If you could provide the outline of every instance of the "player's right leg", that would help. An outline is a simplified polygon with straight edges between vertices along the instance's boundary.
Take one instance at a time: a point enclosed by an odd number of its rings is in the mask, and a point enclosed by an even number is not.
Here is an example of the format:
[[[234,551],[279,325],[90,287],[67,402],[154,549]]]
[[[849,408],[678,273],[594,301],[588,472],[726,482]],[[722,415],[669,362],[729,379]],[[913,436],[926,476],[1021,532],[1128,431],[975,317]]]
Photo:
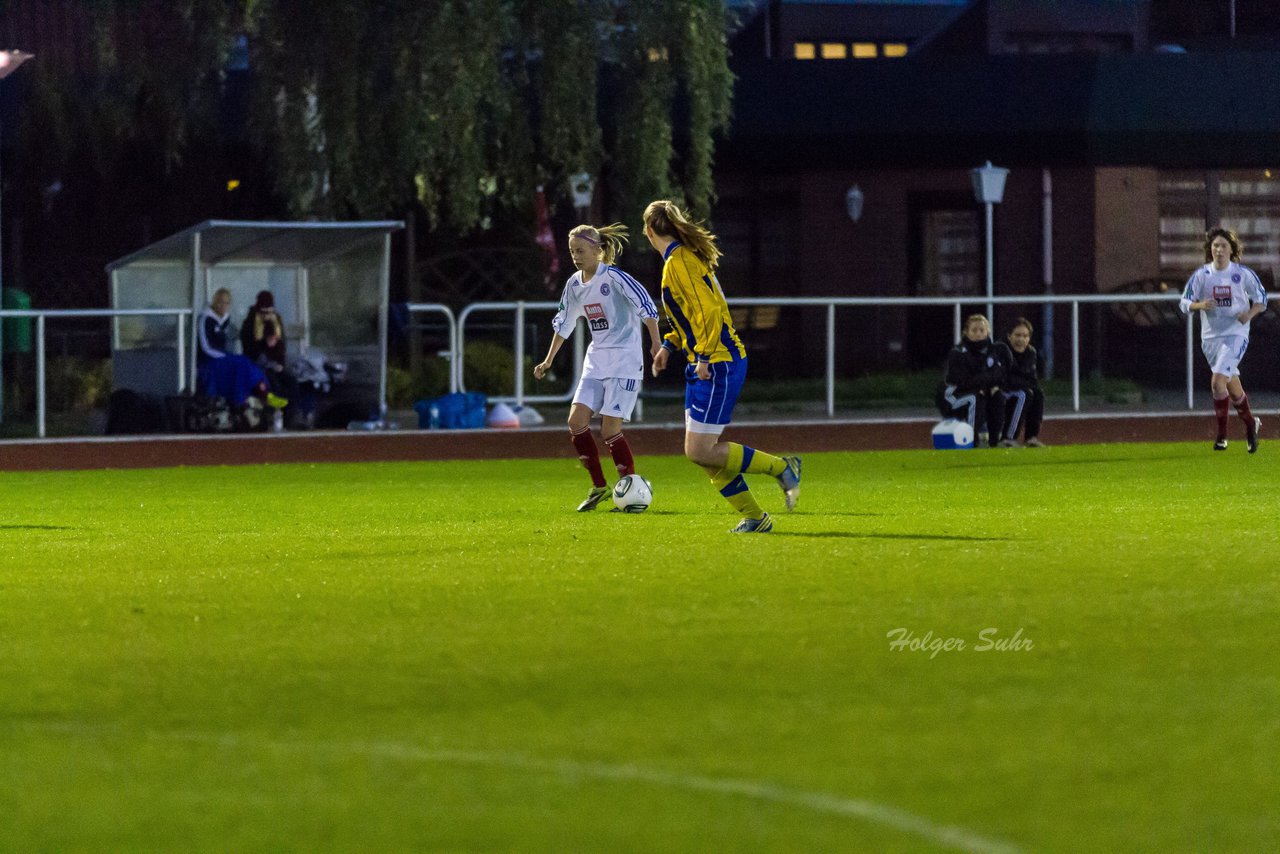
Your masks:
[[[1247,348],[1248,339],[1241,336],[1229,336],[1202,341],[1202,349],[1211,369],[1211,389],[1217,429],[1213,450],[1224,450],[1228,447],[1227,432],[1230,405],[1233,399],[1238,399],[1237,408],[1247,428],[1252,425],[1253,417],[1238,376],[1239,362]]]
[[[685,449],[686,457],[707,471],[715,488],[742,517],[742,521],[731,533],[768,533],[772,528],[771,521],[752,494],[743,476],[743,445],[720,442],[720,435],[729,422],[746,374],[746,359],[736,362],[721,362],[710,365],[710,380],[691,380],[686,387],[686,422]],[[786,463],[769,455],[762,455],[778,462],[780,470]]]
[[[1230,403],[1230,396],[1226,388],[1226,377],[1215,372],[1211,381],[1211,394],[1215,416],[1216,433],[1213,448],[1218,451],[1226,450],[1228,446],[1227,432]]]
[[[595,411],[591,405],[596,396],[603,398],[603,389],[598,381],[583,378],[574,399],[568,420],[571,441],[583,466],[591,477],[592,487],[587,497],[577,507],[578,512],[585,512],[595,509],[608,494],[609,490],[601,467],[599,450],[590,429],[590,421]]]

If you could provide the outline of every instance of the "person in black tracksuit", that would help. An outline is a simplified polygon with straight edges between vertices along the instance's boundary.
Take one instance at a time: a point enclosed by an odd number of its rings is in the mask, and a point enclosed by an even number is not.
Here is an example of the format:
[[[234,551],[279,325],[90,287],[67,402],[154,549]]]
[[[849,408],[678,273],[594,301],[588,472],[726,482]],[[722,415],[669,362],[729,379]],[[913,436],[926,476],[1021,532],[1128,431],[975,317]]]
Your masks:
[[[974,430],[976,445],[980,447],[993,446],[999,443],[1004,428],[1004,400],[1001,389],[1005,381],[1007,350],[991,342],[989,322],[985,316],[976,313],[967,318],[962,339],[948,354],[945,376],[936,396],[936,404],[943,417],[966,421]]]
[[[1026,318],[1018,317],[1007,337],[1008,343],[999,344],[1005,351],[1008,368],[1003,389],[1004,407],[1004,419],[1002,445],[1009,447],[1016,445],[1019,431],[1023,431],[1025,445],[1040,448],[1044,443],[1038,438],[1043,417],[1044,396],[1038,381],[1045,371],[1043,356],[1029,343],[1034,328]]]

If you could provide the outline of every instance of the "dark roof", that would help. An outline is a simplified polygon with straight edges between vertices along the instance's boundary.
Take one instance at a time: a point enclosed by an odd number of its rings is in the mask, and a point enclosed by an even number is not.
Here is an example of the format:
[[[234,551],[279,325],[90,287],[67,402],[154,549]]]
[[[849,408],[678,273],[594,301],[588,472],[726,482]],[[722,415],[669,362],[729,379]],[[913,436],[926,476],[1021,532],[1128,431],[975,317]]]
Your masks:
[[[750,163],[756,168],[785,167],[797,163],[845,167],[871,165],[972,165],[989,159],[1003,165],[1148,165],[1167,168],[1267,166],[1280,161],[1280,51],[1201,54],[1137,54],[963,57],[934,60],[814,61],[775,60],[734,64],[737,78],[731,131],[718,152],[719,164]]]

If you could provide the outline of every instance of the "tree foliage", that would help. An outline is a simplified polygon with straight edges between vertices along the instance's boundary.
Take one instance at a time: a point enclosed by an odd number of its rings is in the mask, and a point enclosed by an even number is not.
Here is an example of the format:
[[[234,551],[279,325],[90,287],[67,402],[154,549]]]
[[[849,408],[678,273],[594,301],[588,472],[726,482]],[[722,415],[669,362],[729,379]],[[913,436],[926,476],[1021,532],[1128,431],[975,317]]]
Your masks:
[[[644,205],[655,196],[681,199],[702,218],[711,210],[714,140],[728,122],[733,78],[728,70],[724,0],[61,0],[56,12],[40,12],[44,43],[25,43],[38,59],[5,84],[23,92],[15,191],[5,199],[24,215],[26,259],[45,279],[65,281],[72,274],[98,288],[102,263],[164,233],[209,217],[245,216],[396,218],[417,207],[442,237],[482,232],[503,224],[528,229],[536,188],[542,185],[552,205],[568,205],[568,177],[582,171],[594,175],[604,217],[635,224]],[[241,36],[247,44],[248,73],[232,70],[229,61]],[[229,123],[237,99],[228,93],[248,87],[248,108]],[[238,177],[252,177],[252,192],[228,190]],[[71,256],[84,259],[81,271],[69,270]],[[45,0],[19,0],[36,10]]]
[[[633,217],[650,197],[675,194],[705,216],[712,198],[713,135],[727,124],[732,83],[728,68],[722,0],[625,3],[597,0],[256,0],[249,8],[256,74],[256,127],[273,158],[281,192],[295,215],[368,216],[387,214],[416,199],[432,221],[459,231],[475,229],[495,210],[527,207],[537,184],[548,186],[552,200],[563,197],[568,175],[583,171],[609,177],[612,217]]]

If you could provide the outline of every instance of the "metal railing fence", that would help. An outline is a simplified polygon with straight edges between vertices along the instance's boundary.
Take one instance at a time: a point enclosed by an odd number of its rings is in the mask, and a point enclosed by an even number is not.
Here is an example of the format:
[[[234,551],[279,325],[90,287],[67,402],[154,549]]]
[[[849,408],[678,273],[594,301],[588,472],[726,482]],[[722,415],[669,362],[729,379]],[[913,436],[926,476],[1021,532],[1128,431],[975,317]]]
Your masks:
[[[11,318],[35,319],[35,338],[33,346],[35,354],[36,412],[36,430],[38,438],[45,438],[47,434],[46,365],[46,323],[48,318],[96,318],[145,317],[173,317],[176,321],[176,349],[177,385],[176,392],[180,392],[186,385],[185,341],[186,324],[182,321],[192,315],[191,309],[0,309],[0,320]]]
[[[410,314],[440,314],[448,330],[449,350],[441,354],[450,360],[449,391],[465,391],[464,368],[468,321],[479,312],[508,312],[512,314],[513,374],[514,395],[493,396],[491,400],[511,403],[566,402],[572,399],[580,374],[585,348],[586,333],[574,334],[573,377],[566,393],[551,395],[525,395],[524,363],[529,312],[554,312],[559,304],[549,301],[473,302],[456,315],[449,306],[439,303],[411,303],[406,306]],[[961,297],[765,297],[729,298],[730,307],[770,306],[824,308],[825,383],[826,415],[835,415],[836,363],[837,343],[836,322],[837,310],[868,308],[952,307],[953,311],[953,340],[960,340],[965,309],[978,310],[988,302],[984,296]],[[71,318],[175,317],[177,393],[186,387],[186,329],[192,310],[176,309],[0,309],[0,319],[23,318],[35,320],[36,430],[38,437],[46,437],[46,327],[48,319]],[[995,305],[1062,305],[1070,307],[1070,368],[1073,411],[1081,411],[1081,362],[1080,309],[1082,305],[1122,305],[1144,303],[1177,303],[1179,293],[1157,294],[1000,295],[989,300]],[[1194,408],[1193,373],[1196,347],[1193,316],[1185,319],[1186,408]]]
[[[825,371],[826,415],[835,415],[836,363],[836,314],[838,309],[940,306],[953,308],[953,340],[960,340],[965,306],[977,311],[986,305],[1064,305],[1070,307],[1070,365],[1073,412],[1081,409],[1081,361],[1080,306],[1094,304],[1127,305],[1141,303],[1176,303],[1180,298],[1180,292],[1157,294],[1073,294],[1030,295],[950,297],[748,297],[727,299],[730,307],[768,306],[825,308]],[[514,344],[515,348],[514,395],[492,398],[504,402],[562,402],[572,398],[572,389],[565,395],[524,396],[523,369],[525,315],[527,311],[556,309],[556,302],[473,302],[458,315],[457,349],[454,360],[459,388],[464,388],[461,378],[461,353],[466,344],[465,322],[470,315],[479,311],[509,311],[515,314]],[[1190,314],[1185,321],[1186,400],[1188,409],[1194,409],[1193,375],[1195,346],[1194,317]],[[575,370],[580,370],[584,335],[575,335]],[[1271,296],[1270,300],[1280,300],[1280,296]]]

